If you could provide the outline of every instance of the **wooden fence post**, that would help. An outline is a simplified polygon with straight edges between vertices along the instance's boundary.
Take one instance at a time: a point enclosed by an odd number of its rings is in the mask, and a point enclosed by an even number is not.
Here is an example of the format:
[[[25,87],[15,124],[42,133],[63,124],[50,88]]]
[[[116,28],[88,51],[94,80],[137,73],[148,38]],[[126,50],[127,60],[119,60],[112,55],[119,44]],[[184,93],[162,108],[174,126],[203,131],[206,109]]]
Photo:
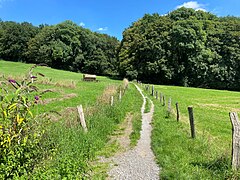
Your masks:
[[[193,107],[189,106],[191,107],[188,107],[189,119],[190,121],[191,135],[192,138],[195,138],[195,133],[194,118],[193,111]]]
[[[163,94],[162,98],[163,102],[163,106],[165,106],[166,102],[165,101],[165,96]]]
[[[152,94],[150,95],[154,96],[154,86],[152,84]]]
[[[171,98],[169,98],[168,105],[168,116],[170,116],[171,112]]]
[[[111,96],[111,106],[113,106],[114,100],[113,96]]]
[[[239,169],[240,163],[240,124],[238,116],[239,115],[235,112],[231,112],[229,113],[232,126],[232,169],[235,170]]]
[[[81,126],[82,126],[85,132],[89,131],[87,129],[87,128],[84,116],[82,105],[78,106],[77,105],[77,109],[79,114]]]
[[[156,91],[155,96],[156,94],[156,99],[158,99],[158,91]]]
[[[176,102],[176,106],[177,116],[177,122],[179,122],[179,109],[178,102]]]
[[[119,97],[119,101],[121,101],[122,97],[122,92],[120,88]]]

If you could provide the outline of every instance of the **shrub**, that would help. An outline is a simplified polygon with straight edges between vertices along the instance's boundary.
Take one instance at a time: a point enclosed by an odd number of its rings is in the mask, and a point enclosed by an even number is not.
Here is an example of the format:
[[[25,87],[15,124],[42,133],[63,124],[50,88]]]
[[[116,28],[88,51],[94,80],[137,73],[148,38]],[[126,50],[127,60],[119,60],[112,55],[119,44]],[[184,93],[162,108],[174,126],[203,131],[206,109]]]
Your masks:
[[[39,143],[43,134],[43,130],[41,130],[36,122],[36,117],[32,114],[31,110],[37,103],[42,93],[38,94],[38,88],[33,85],[36,80],[38,75],[45,76],[40,73],[33,75],[33,70],[36,66],[35,64],[30,70],[26,78],[22,82],[18,82],[13,79],[6,79],[0,83],[0,179],[4,179],[17,177],[29,174],[33,169],[36,160],[39,156]]]

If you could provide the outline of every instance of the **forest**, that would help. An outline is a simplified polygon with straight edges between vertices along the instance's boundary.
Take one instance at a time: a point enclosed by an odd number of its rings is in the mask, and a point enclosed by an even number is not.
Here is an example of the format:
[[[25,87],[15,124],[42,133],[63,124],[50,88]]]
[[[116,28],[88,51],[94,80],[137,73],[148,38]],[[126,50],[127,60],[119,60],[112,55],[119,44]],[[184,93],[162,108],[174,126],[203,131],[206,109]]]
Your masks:
[[[56,25],[41,25],[37,27],[27,22],[20,23],[7,21],[0,21],[0,58],[5,60],[32,63],[44,63],[51,67],[75,72],[92,73],[99,75],[107,75],[121,78],[126,77],[131,80],[136,79],[145,82],[160,84],[210,88],[221,89],[240,90],[240,18],[231,16],[223,17],[219,17],[208,12],[201,11],[185,8],[180,8],[165,15],[153,14],[146,14],[123,31],[123,39],[120,42],[114,37],[104,34],[98,33],[82,27],[73,22],[68,20]]]

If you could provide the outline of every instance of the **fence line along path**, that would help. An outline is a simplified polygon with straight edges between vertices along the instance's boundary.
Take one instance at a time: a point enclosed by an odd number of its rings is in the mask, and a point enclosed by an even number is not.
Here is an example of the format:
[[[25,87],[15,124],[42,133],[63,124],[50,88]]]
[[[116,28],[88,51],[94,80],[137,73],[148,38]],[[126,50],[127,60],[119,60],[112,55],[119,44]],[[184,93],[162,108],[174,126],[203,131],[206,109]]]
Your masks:
[[[159,179],[159,170],[160,172],[158,165],[156,164],[154,155],[151,149],[151,132],[152,130],[151,123],[154,110],[154,106],[152,100],[151,103],[151,109],[149,113],[144,113],[145,106],[146,102],[146,98],[143,94],[140,88],[136,85],[135,85],[137,89],[141,94],[143,98],[143,104],[141,109],[142,115],[142,125],[141,136],[138,142],[136,147],[127,151],[126,152],[115,157],[113,157],[113,162],[115,165],[110,171],[109,173],[110,179],[125,180],[155,180]]]

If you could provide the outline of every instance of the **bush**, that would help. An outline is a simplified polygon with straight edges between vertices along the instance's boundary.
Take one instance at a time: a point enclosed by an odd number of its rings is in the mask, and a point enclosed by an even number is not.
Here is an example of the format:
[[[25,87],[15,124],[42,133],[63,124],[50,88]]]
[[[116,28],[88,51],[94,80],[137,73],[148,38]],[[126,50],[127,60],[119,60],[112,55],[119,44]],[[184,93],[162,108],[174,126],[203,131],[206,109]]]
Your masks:
[[[30,70],[26,78],[20,83],[12,79],[4,79],[3,77],[4,81],[0,82],[0,179],[4,179],[17,177],[29,174],[33,169],[35,163],[39,155],[40,150],[39,146],[41,138],[43,134],[43,130],[41,130],[39,124],[37,124],[36,117],[32,114],[31,110],[37,103],[42,93],[38,94],[38,88],[33,85],[37,78],[36,74],[33,76],[33,70],[36,66],[35,64]],[[44,76],[42,73],[36,73],[39,75]]]

